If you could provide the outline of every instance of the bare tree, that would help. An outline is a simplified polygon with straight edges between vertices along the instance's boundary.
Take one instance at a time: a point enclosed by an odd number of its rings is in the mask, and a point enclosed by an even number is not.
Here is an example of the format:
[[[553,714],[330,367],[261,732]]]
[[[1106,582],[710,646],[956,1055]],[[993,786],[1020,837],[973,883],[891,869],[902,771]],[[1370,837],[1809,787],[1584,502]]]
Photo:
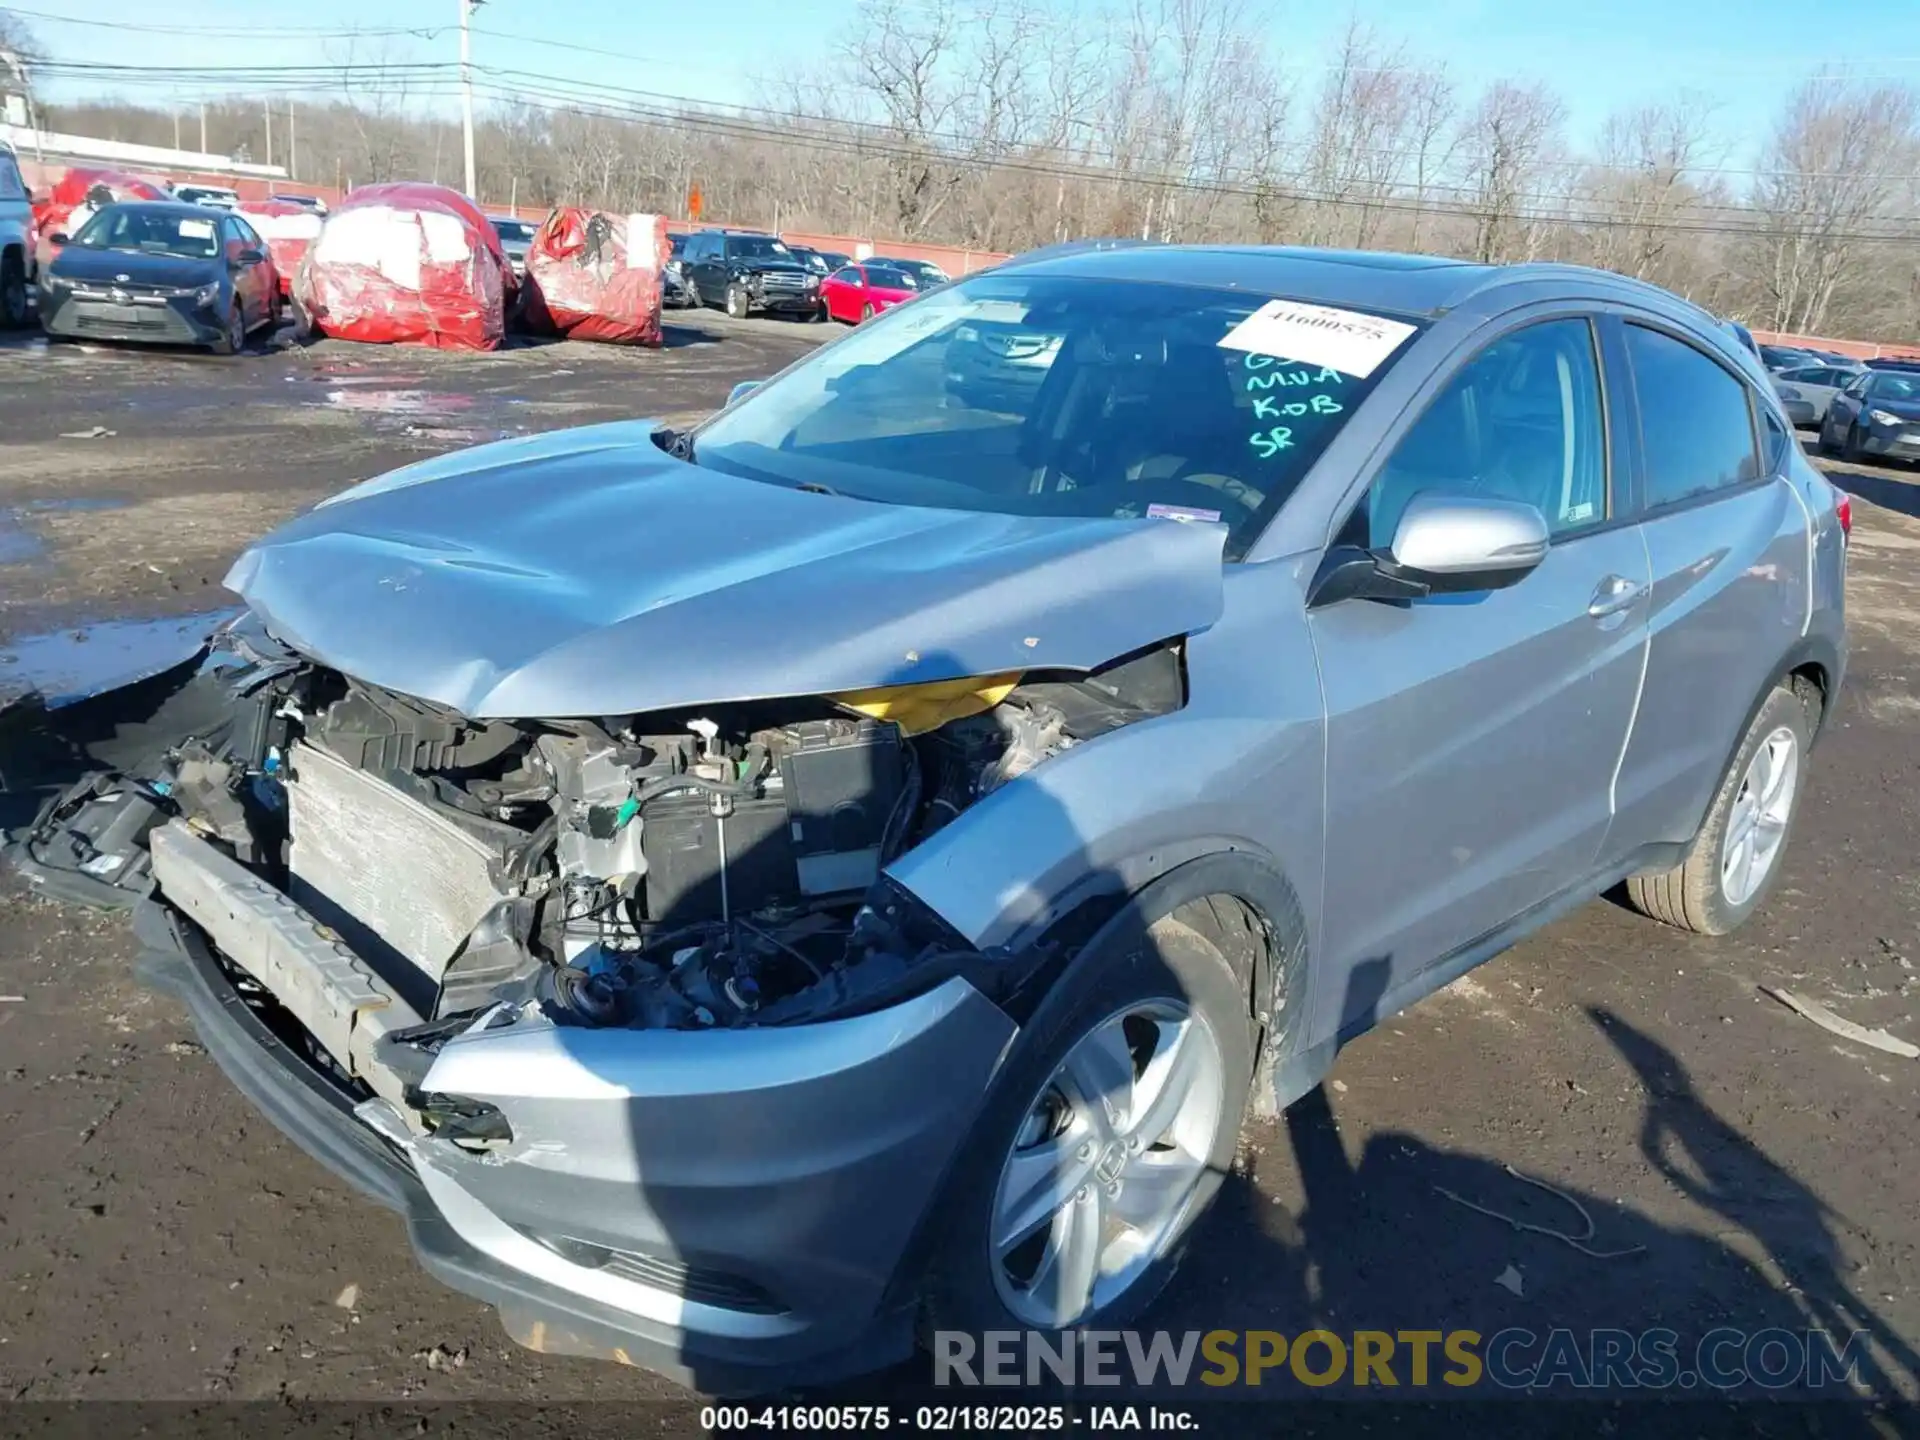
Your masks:
[[[1822,76],[1805,84],[1791,96],[1766,149],[1754,203],[1761,229],[1758,241],[1774,329],[1815,334],[1827,322],[1838,286],[1864,250],[1863,234],[1903,210],[1912,216],[1911,176],[1920,156],[1915,89],[1909,86],[1845,82]]]
[[[1530,258],[1537,253],[1543,236],[1528,209],[1531,192],[1541,179],[1542,165],[1555,151],[1564,117],[1563,103],[1542,85],[1524,87],[1500,81],[1491,86],[1468,117],[1460,136],[1459,154],[1466,169],[1471,206],[1476,224],[1473,255],[1485,263]]]
[[[1640,278],[1658,279],[1675,267],[1669,263],[1675,250],[1686,250],[1686,236],[1676,224],[1689,214],[1698,219],[1704,197],[1691,174],[1700,163],[1714,106],[1705,97],[1684,95],[1670,103],[1643,107],[1609,116],[1602,129],[1585,198],[1601,222],[1593,235],[1591,259],[1595,264]]]

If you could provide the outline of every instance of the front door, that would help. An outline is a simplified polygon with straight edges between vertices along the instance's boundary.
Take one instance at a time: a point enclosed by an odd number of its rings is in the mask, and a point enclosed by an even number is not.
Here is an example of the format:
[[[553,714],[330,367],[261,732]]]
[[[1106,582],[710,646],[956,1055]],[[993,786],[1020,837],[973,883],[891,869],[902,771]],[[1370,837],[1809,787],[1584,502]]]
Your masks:
[[[1310,615],[1327,717],[1326,862],[1321,950],[1336,976],[1366,962],[1384,963],[1386,988],[1403,986],[1430,965],[1590,877],[1610,823],[1612,781],[1631,726],[1643,660],[1649,564],[1638,529],[1616,521],[1595,328],[1585,316],[1539,320],[1503,334],[1467,361],[1381,465],[1352,517],[1346,539],[1389,550],[1399,516],[1414,495],[1432,492],[1525,501],[1542,510],[1554,540],[1542,565],[1510,589],[1397,604],[1348,600]]]

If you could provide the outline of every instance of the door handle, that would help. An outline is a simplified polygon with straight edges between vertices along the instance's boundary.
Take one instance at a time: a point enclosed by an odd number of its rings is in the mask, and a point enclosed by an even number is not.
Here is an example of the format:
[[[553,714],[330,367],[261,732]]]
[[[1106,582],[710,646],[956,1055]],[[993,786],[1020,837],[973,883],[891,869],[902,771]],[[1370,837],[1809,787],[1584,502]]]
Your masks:
[[[1644,593],[1645,587],[1640,583],[1615,573],[1603,579],[1597,588],[1587,610],[1590,617],[1602,618],[1616,614],[1628,608]]]

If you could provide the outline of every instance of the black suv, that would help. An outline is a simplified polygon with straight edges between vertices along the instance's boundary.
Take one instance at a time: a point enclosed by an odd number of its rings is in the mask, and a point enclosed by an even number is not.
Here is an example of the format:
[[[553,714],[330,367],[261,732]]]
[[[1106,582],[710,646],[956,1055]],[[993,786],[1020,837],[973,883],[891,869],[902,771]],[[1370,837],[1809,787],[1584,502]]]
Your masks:
[[[723,304],[729,316],[742,319],[756,312],[800,314],[810,319],[825,318],[819,276],[776,236],[759,232],[710,230],[689,235],[681,260],[681,269],[700,305]]]

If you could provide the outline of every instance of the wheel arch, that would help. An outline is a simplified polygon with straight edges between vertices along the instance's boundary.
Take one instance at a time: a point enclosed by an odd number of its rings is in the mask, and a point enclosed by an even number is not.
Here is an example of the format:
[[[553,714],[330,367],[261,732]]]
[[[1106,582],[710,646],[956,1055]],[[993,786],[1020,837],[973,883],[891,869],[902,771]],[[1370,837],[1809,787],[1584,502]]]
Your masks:
[[[1131,890],[1090,893],[1052,920],[1024,952],[1035,959],[1027,975],[1001,1003],[1024,1032],[1043,1020],[1046,1006],[1069,1004],[1076,984],[1134,944],[1151,943],[1148,932],[1159,921],[1174,917],[1192,926],[1222,951],[1244,982],[1250,1018],[1258,1027],[1248,1117],[1271,1118],[1280,1108],[1273,1097],[1278,1075],[1288,1060],[1304,1060],[1310,976],[1306,917],[1296,889],[1286,875],[1260,851],[1220,848],[1185,859]],[[895,1272],[884,1308],[910,1306],[941,1240],[944,1205],[937,1200],[923,1214]],[[979,1108],[983,1112],[1006,1071],[1005,1058]],[[937,1195],[950,1191],[950,1176],[935,1190]],[[956,1162],[969,1146],[957,1147]]]
[[[1720,771],[1723,777],[1731,767],[1760,711],[1774,691],[1785,688],[1796,694],[1807,708],[1809,719],[1809,752],[1821,737],[1833,709],[1845,662],[1838,645],[1824,635],[1810,634],[1799,639],[1782,658],[1753,697],[1731,739],[1730,746]],[[1709,811],[1719,783],[1708,796]],[[1703,812],[1699,823],[1704,826],[1707,816]]]

